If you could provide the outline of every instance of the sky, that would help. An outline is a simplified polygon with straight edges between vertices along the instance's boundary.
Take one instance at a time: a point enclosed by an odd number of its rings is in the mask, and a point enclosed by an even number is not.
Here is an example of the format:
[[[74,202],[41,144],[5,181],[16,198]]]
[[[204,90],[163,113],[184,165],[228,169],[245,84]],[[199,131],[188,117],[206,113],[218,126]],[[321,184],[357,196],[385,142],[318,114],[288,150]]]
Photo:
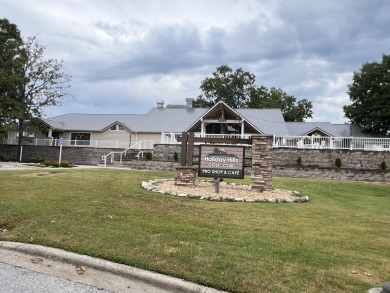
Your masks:
[[[280,88],[288,94],[300,99],[307,99],[313,103],[313,119],[306,120],[339,123],[349,122],[344,116],[343,106],[349,104],[348,87],[353,81],[353,73],[359,71],[364,63],[381,61],[383,54],[390,55],[390,0],[199,0],[195,1],[179,0],[55,0],[0,0],[0,18],[5,18],[17,25],[23,37],[36,36],[40,45],[46,46],[45,57],[64,61],[63,71],[72,77],[70,95],[63,100],[63,106],[45,109],[45,118],[70,113],[121,114],[143,114],[155,107],[158,100],[163,100],[165,106],[169,104],[185,104],[185,98],[195,98],[203,93],[199,88],[202,80],[210,76],[220,65],[228,65],[234,70],[240,68],[256,75],[256,86]]]

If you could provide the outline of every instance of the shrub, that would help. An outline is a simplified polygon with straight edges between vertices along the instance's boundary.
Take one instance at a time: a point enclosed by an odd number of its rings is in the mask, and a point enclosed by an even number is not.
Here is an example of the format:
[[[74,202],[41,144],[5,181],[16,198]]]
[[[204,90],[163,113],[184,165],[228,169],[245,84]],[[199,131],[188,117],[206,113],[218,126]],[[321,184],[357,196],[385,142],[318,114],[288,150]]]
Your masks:
[[[152,153],[150,152],[148,152],[144,154],[145,161],[146,160],[152,160]]]
[[[341,160],[338,156],[335,160],[335,164],[337,168],[340,168],[341,166]]]
[[[382,161],[380,165],[380,169],[384,171],[387,169],[387,165],[385,161]]]
[[[178,153],[176,152],[174,152],[174,161],[178,162],[177,161],[179,160],[178,155]]]
[[[67,168],[75,166],[70,161],[64,160],[59,164],[59,162],[57,161],[52,161],[46,160],[41,163],[41,164],[46,167],[62,167]]]
[[[301,157],[297,157],[296,162],[297,166],[301,166],[302,164],[302,158]]]
[[[66,160],[62,161],[61,160],[60,167],[62,167],[67,168],[72,167],[73,164],[70,162]]]

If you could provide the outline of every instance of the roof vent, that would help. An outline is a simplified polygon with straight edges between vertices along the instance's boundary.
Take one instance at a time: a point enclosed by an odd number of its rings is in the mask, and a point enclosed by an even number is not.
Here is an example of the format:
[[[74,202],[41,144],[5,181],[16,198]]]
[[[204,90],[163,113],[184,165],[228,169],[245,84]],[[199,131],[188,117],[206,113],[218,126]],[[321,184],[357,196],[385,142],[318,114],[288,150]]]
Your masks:
[[[158,109],[162,109],[164,104],[164,101],[163,100],[159,100],[158,102],[157,100],[157,107]]]
[[[194,99],[192,98],[186,98],[186,108],[193,108]]]

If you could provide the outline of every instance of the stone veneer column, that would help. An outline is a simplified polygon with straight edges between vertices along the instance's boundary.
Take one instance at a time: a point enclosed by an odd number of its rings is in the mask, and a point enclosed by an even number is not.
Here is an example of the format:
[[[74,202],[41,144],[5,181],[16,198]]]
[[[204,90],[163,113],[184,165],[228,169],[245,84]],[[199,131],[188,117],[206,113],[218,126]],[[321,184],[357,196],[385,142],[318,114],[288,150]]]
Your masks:
[[[273,136],[252,136],[252,163],[251,186],[251,190],[257,190],[260,192],[272,189],[272,148]]]
[[[196,167],[188,166],[178,166],[176,168],[175,185],[186,186],[195,186],[195,182],[197,169]]]

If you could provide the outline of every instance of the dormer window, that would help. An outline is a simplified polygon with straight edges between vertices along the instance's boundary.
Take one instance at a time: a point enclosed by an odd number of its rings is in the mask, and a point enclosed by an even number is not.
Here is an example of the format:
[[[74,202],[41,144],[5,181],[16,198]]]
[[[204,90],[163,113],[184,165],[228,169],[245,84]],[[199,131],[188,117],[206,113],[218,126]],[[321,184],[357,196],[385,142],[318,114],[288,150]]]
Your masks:
[[[110,128],[110,130],[115,131],[125,130],[125,127],[119,124],[114,124],[116,125],[112,125]]]

